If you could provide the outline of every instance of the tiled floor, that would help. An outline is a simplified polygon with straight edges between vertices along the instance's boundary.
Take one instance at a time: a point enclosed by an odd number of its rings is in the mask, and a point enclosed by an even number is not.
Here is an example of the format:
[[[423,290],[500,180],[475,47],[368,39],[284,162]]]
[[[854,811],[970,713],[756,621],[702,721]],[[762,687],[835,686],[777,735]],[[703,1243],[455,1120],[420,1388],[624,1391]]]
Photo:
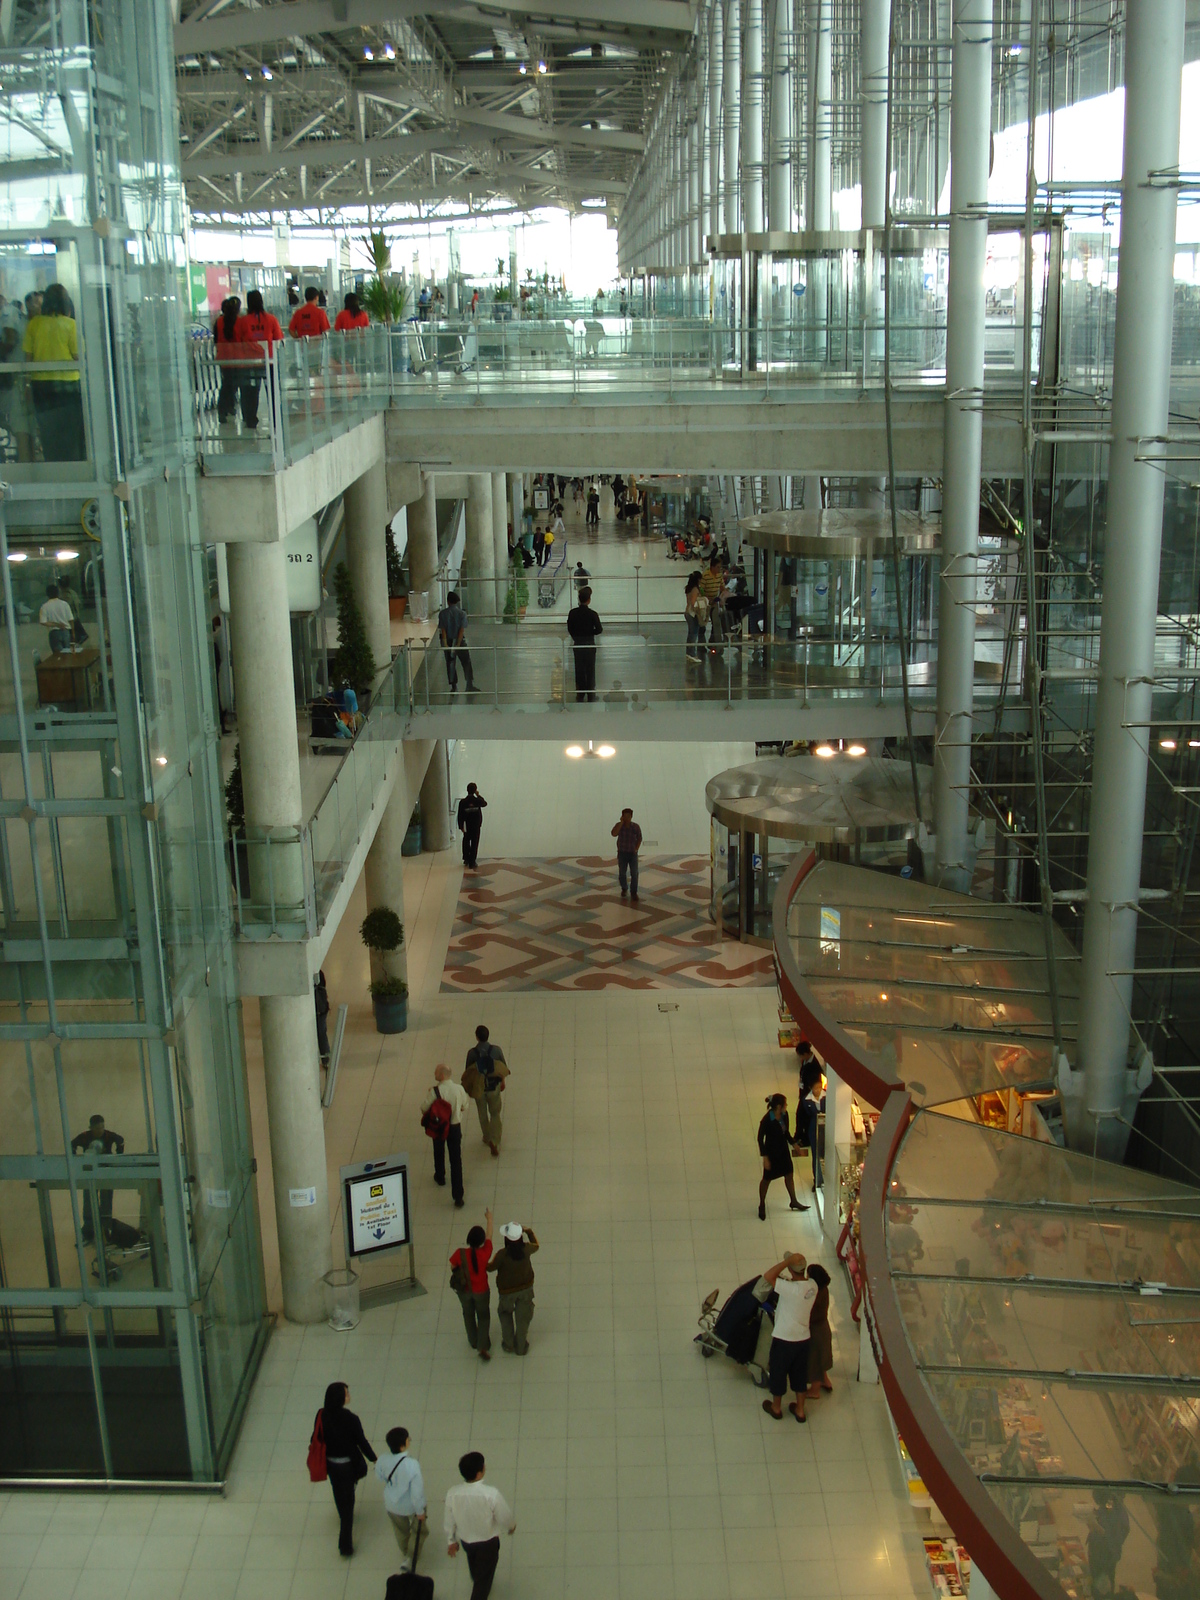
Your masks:
[[[326,1136],[329,1166],[404,1148],[413,1156],[417,1265],[427,1296],[366,1313],[354,1333],[278,1325],[252,1395],[224,1497],[135,1495],[0,1495],[0,1600],[380,1600],[397,1555],[374,1478],[361,1489],[354,1559],[340,1559],[330,1490],[307,1482],[306,1441],[326,1383],[341,1376],[376,1448],[391,1424],[408,1427],[425,1473],[434,1533],[425,1562],[443,1600],[465,1600],[470,1585],[464,1561],[446,1558],[440,1504],[466,1447],[483,1449],[491,1477],[516,1507],[517,1534],[504,1544],[496,1600],[723,1600],[929,1598],[918,1526],[905,1498],[880,1388],[855,1383],[856,1342],[841,1268],[834,1271],[835,1394],[812,1404],[808,1426],[767,1420],[750,1379],[724,1359],[704,1360],[692,1343],[701,1298],[718,1285],[723,1293],[797,1246],[835,1266],[812,1211],[795,1216],[774,1200],[766,1225],[757,1221],[755,1128],[766,1093],[793,1086],[789,1063],[774,1044],[774,991],[767,989],[462,997],[437,993],[462,872],[450,855],[405,863],[412,999],[410,1031],[392,1039],[374,1034],[365,997],[366,957],[354,933],[362,911],[352,904],[326,965],[333,1000],[351,999],[350,1029]],[[485,1207],[538,1231],[537,1304],[528,1357],[479,1362],[467,1345],[444,1261]],[[469,1128],[465,1142],[467,1209],[460,1215],[432,1181],[429,1147],[417,1124],[418,1103],[439,1059],[459,1067],[476,1021],[484,1020],[505,1048],[513,1068],[502,1157],[494,1162]],[[265,1237],[274,1226],[253,1007],[245,1014]],[[278,1304],[278,1262],[267,1243],[268,1295]]]

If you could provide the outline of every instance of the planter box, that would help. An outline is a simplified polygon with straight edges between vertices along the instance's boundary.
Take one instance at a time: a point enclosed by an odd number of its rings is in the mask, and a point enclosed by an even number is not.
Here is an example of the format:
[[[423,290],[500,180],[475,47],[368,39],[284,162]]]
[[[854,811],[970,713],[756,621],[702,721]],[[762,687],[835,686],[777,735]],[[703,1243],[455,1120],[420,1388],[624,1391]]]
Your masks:
[[[379,1034],[394,1034],[406,1031],[407,1025],[407,997],[393,998],[373,997],[373,1004],[376,1027]]]
[[[407,609],[408,595],[389,597],[389,616],[391,620],[396,621],[403,620]]]

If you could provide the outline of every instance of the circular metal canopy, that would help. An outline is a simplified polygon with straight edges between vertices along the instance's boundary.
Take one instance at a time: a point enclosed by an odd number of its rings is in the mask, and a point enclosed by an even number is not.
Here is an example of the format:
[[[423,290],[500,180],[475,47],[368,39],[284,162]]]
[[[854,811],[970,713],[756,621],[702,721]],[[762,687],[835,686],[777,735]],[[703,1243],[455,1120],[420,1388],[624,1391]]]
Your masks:
[[[706,809],[729,829],[815,843],[876,842],[915,836],[918,824],[913,804],[910,766],[905,762],[857,757],[838,752],[831,757],[803,756],[766,758],[719,773],[706,786]],[[928,815],[932,768],[918,766],[923,813]]]
[[[891,541],[891,519],[887,508],[825,508],[818,510],[777,511],[742,519],[739,524],[745,542],[754,547],[768,549],[779,555],[822,558],[862,558]],[[897,511],[898,542],[902,554],[913,554],[939,549],[941,539],[941,517],[927,518],[912,511]]]

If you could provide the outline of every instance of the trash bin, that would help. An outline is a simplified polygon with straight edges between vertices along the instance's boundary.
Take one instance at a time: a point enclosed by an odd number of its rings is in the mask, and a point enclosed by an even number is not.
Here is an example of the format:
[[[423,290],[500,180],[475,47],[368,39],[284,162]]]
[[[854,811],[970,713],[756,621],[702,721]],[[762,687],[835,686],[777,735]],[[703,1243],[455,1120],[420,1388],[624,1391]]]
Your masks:
[[[349,1268],[332,1269],[323,1276],[329,1326],[337,1331],[348,1331],[356,1327],[360,1320],[360,1294],[358,1274]]]

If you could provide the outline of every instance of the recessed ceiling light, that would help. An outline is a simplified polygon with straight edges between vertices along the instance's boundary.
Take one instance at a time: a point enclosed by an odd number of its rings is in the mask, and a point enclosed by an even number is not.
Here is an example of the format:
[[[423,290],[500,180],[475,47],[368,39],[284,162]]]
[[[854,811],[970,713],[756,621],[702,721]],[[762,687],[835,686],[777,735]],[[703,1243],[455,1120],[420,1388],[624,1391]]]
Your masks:
[[[817,746],[814,752],[815,755],[822,758],[831,758],[835,753],[833,747],[827,742]]]

